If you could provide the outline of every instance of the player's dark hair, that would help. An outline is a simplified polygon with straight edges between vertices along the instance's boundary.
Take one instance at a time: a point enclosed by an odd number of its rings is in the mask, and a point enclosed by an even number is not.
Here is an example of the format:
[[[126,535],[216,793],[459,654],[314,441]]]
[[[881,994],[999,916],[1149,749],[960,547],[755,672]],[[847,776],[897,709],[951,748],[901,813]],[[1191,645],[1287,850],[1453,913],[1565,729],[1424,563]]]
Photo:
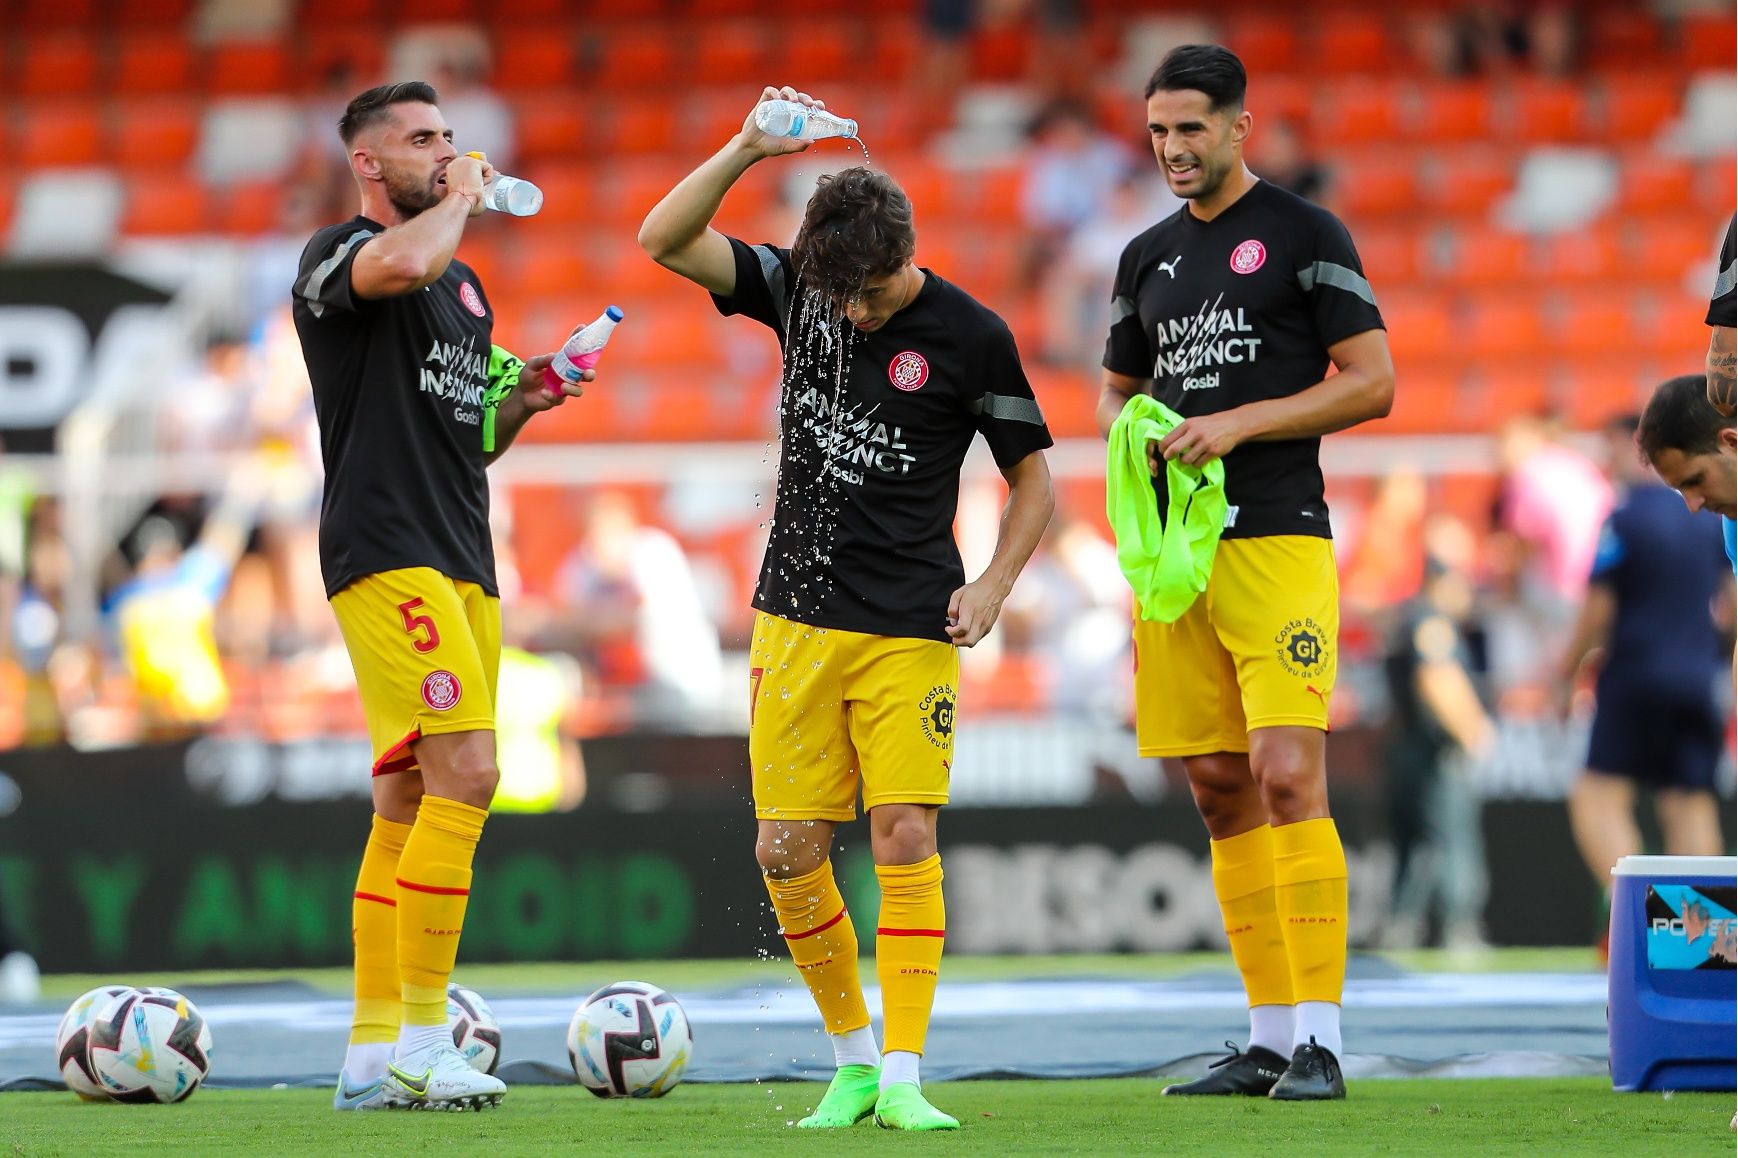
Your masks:
[[[853,296],[866,281],[894,273],[911,261],[916,251],[912,204],[898,184],[884,173],[864,167],[855,167],[819,177],[791,251],[792,264],[808,285],[835,301]]]
[[[1146,85],[1144,98],[1149,99],[1158,91],[1195,90],[1209,96],[1211,111],[1216,112],[1228,108],[1242,110],[1247,88],[1247,75],[1244,65],[1234,53],[1219,45],[1183,45],[1172,49],[1164,57]]]
[[[1711,453],[1719,449],[1719,430],[1733,424],[1718,412],[1706,398],[1706,377],[1702,375],[1685,375],[1670,379],[1658,387],[1641,414],[1636,437],[1641,453],[1651,463],[1667,450],[1676,450],[1687,456]]]
[[[439,103],[436,91],[429,83],[421,81],[403,81],[374,87],[360,94],[351,100],[338,124],[340,136],[346,145],[350,145],[363,130],[390,117],[392,106],[401,103],[423,103],[434,105]]]

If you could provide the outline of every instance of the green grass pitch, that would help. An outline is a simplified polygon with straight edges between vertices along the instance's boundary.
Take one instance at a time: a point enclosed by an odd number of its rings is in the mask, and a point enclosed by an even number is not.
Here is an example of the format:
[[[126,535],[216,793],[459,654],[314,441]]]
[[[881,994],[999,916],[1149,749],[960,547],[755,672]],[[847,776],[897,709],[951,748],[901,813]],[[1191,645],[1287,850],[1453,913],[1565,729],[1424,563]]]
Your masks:
[[[864,1122],[850,1131],[798,1132],[788,1125],[811,1107],[823,1087],[806,1083],[683,1086],[661,1101],[600,1101],[575,1088],[512,1088],[499,1110],[468,1114],[334,1113],[327,1090],[202,1091],[178,1107],[84,1104],[65,1093],[0,1095],[0,1154],[23,1156],[133,1154],[145,1149],[164,1154],[472,1154],[496,1156],[568,1153],[749,1155],[894,1153],[969,1154],[1356,1155],[1558,1155],[1689,1156],[1733,1153],[1731,1094],[1619,1095],[1598,1079],[1374,1080],[1355,1083],[1347,1102],[1283,1106],[1257,1099],[1162,1100],[1152,1079],[1066,1081],[978,1081],[927,1085],[932,1101],[962,1119],[963,1130],[947,1135],[897,1135]]]

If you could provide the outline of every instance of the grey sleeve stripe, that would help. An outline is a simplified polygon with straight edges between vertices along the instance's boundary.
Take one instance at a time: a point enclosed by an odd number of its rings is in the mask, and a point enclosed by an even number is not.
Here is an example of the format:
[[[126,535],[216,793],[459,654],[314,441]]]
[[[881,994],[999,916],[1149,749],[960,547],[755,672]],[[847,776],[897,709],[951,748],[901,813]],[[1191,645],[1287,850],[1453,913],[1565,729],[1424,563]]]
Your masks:
[[[1111,325],[1115,325],[1124,319],[1137,313],[1134,301],[1130,297],[1120,295],[1113,299],[1111,318]]]
[[[1331,262],[1317,261],[1310,266],[1298,271],[1297,278],[1305,292],[1312,292],[1317,284],[1335,287],[1354,294],[1372,306],[1376,305],[1372,288],[1366,278],[1351,268]]]
[[[316,318],[323,316],[325,307],[320,298],[326,281],[345,259],[350,250],[374,234],[366,230],[358,230],[339,245],[332,255],[313,270],[301,283],[296,292],[310,303],[310,310]]]
[[[1044,425],[1044,418],[1035,399],[1015,396],[1002,396],[986,392],[980,400],[974,400],[969,407],[972,413],[980,413],[996,419]]]
[[[1734,259],[1717,277],[1712,297],[1718,298],[1731,293],[1738,287],[1738,259]]]
[[[760,263],[762,274],[771,295],[775,313],[780,317],[787,317],[789,305],[785,271],[776,253],[771,247],[762,245],[752,247]]]

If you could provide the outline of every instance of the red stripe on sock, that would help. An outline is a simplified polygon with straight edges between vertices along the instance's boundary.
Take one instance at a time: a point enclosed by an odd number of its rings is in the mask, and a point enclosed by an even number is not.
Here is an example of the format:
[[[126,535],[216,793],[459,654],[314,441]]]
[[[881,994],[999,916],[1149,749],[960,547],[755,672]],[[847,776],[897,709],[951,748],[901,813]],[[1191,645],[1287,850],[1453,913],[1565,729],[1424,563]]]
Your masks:
[[[945,930],[911,929],[904,929],[881,927],[877,929],[877,936],[931,937],[940,938],[945,938]]]
[[[841,909],[839,913],[824,923],[804,932],[793,934],[780,932],[787,941],[792,941],[804,939],[822,932],[843,920],[847,914],[847,910]]]
[[[367,900],[383,904],[392,907],[396,907],[396,900],[375,894],[358,891],[353,894],[355,899]]]
[[[469,889],[434,886],[409,881],[399,878],[396,883],[401,887],[424,893],[443,895],[468,896]]]

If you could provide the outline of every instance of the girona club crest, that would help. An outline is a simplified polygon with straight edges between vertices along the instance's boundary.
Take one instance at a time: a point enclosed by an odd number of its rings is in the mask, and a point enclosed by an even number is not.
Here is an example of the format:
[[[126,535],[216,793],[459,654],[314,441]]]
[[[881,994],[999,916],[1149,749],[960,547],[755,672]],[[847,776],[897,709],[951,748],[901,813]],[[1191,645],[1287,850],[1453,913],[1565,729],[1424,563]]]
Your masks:
[[[463,282],[459,292],[462,302],[471,313],[480,318],[485,316],[486,312],[485,308],[478,292],[469,282]]]
[[[908,350],[897,355],[890,364],[888,372],[891,384],[897,389],[908,392],[916,391],[926,383],[929,372],[927,362],[921,354]]]
[[[1259,240],[1251,239],[1239,244],[1232,252],[1229,264],[1233,272],[1242,275],[1252,274],[1263,266],[1267,255],[1264,245]]]
[[[462,694],[461,684],[453,673],[443,670],[438,670],[428,674],[422,683],[421,694],[424,701],[430,708],[439,711],[446,711],[458,703]]]

